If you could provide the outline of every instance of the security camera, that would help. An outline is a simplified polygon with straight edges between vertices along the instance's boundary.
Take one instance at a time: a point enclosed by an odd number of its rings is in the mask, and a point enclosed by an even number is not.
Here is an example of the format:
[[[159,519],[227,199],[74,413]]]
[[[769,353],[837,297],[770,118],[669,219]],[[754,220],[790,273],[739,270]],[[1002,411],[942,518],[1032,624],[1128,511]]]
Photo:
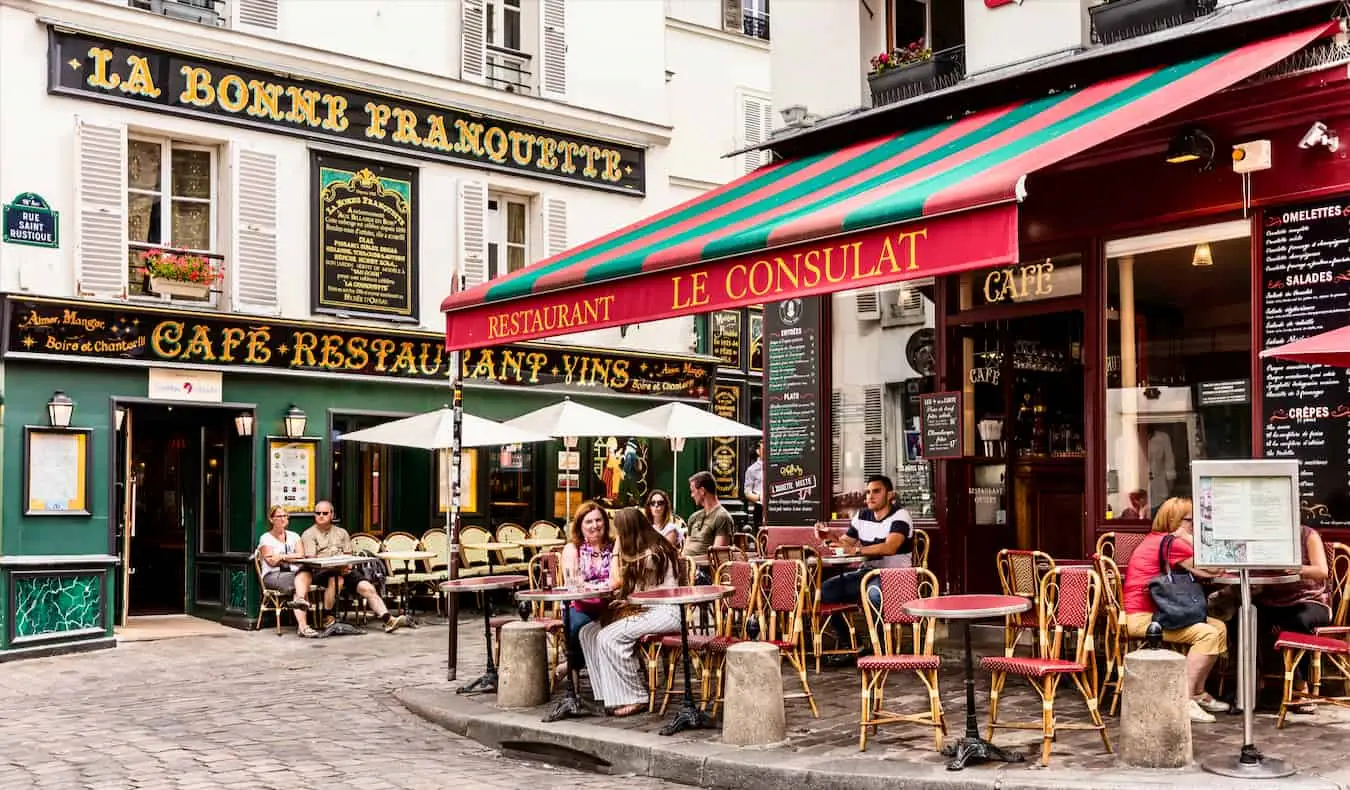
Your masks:
[[[1339,136],[1334,132],[1330,131],[1326,125],[1320,121],[1314,123],[1303,136],[1298,145],[1300,149],[1309,149],[1319,146],[1323,146],[1333,153],[1339,150]]]

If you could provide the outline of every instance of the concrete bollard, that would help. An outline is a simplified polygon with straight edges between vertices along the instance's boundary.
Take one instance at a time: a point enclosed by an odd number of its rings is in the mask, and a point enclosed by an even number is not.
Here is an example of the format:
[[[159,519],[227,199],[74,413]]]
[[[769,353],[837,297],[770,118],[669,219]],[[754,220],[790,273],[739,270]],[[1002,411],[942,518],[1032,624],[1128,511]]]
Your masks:
[[[522,708],[539,706],[548,701],[548,675],[545,625],[535,622],[518,621],[505,624],[501,629],[497,706],[508,708]]]
[[[1132,767],[1155,768],[1183,768],[1193,761],[1193,746],[1189,708],[1189,697],[1184,656],[1174,651],[1144,648],[1128,653],[1124,659],[1119,757],[1122,763]]]
[[[722,731],[723,743],[739,746],[766,745],[786,740],[786,730],[780,652],[776,646],[760,642],[744,642],[732,646],[727,650],[725,670],[725,706]]]

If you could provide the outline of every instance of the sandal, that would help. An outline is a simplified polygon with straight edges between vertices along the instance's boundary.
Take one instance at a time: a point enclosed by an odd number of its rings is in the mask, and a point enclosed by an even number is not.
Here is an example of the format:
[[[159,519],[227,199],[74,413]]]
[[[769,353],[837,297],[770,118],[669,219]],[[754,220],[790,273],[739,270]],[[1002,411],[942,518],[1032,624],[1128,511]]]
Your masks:
[[[299,629],[298,635],[303,638],[318,638],[321,636],[320,632],[309,626]]]
[[[635,715],[647,707],[646,704],[636,703],[628,705],[621,706],[612,710],[610,715],[617,718],[621,718]]]

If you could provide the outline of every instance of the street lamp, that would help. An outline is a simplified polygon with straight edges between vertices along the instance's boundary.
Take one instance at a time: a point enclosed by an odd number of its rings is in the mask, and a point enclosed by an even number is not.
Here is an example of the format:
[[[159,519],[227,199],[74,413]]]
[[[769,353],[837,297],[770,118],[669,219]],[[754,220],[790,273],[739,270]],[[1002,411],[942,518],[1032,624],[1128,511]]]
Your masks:
[[[292,404],[285,413],[284,420],[285,432],[288,438],[298,438],[304,435],[307,419],[307,414],[296,405]]]
[[[56,390],[47,404],[49,423],[54,428],[69,428],[75,404],[73,400],[62,391]]]
[[[238,436],[243,437],[251,437],[253,433],[255,418],[253,412],[242,412],[234,418],[234,422]]]

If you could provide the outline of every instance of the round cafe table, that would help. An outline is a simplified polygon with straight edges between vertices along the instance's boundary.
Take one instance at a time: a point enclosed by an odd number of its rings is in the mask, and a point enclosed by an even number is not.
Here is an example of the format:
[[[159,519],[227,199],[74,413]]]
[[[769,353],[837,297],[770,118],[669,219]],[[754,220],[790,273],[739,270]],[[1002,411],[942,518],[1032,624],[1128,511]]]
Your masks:
[[[916,599],[903,605],[904,611],[911,616],[960,621],[963,627],[966,718],[964,735],[953,744],[944,745],[943,754],[950,758],[947,766],[949,770],[962,770],[967,764],[987,761],[1020,762],[1025,758],[1021,753],[1007,752],[979,737],[975,708],[974,666],[970,624],[972,620],[989,619],[1023,612],[1031,608],[1030,600],[1016,596],[967,594]]]
[[[1201,762],[1201,767],[1209,772],[1228,777],[1267,778],[1280,778],[1296,773],[1293,764],[1286,760],[1265,757],[1254,743],[1253,722],[1256,692],[1258,637],[1257,613],[1252,601],[1251,587],[1295,583],[1301,578],[1298,572],[1282,571],[1251,571],[1244,568],[1235,573],[1227,573],[1199,581],[1225,585],[1240,585],[1241,603],[1238,613],[1237,706],[1243,717],[1243,744],[1238,754],[1206,759]]]
[[[440,584],[440,589],[449,594],[460,592],[482,592],[487,593],[495,590],[510,589],[528,583],[528,577],[520,575],[470,577],[447,581]],[[497,688],[498,675],[494,659],[491,622],[491,610],[485,594],[483,606],[483,622],[485,638],[486,662],[486,670],[481,677],[458,689],[457,693],[465,694],[474,693],[494,693]],[[450,623],[450,627],[456,627],[456,623]]]
[[[493,557],[495,552],[518,548],[521,546],[516,542],[503,542],[491,541],[477,544],[465,544],[464,548],[484,550],[488,552],[488,569],[489,575],[495,574],[495,570]]]
[[[378,552],[376,556],[389,562],[402,562],[404,582],[400,594],[400,614],[407,615],[412,564],[416,561],[434,558],[438,555],[434,552],[422,550],[407,550],[405,551],[388,551]],[[418,623],[410,618],[408,623],[412,627],[417,627]]]
[[[669,736],[690,728],[707,728],[710,723],[709,716],[697,707],[693,699],[691,658],[688,648],[687,606],[709,603],[719,600],[731,594],[735,588],[727,585],[702,585],[654,589],[632,594],[628,599],[631,604],[646,606],[678,605],[680,609],[680,631],[683,656],[683,675],[684,683],[683,700],[680,708],[668,724],[659,731],[661,735]]]
[[[537,550],[545,550],[566,545],[566,541],[560,538],[526,538],[510,542],[514,545]]]
[[[828,567],[845,567],[861,563],[865,559],[861,556],[856,554],[833,555],[835,554],[824,554],[819,556],[821,564]]]
[[[612,596],[612,589],[607,587],[596,589],[556,587],[548,589],[523,590],[516,593],[516,598],[524,603],[545,602],[561,602],[563,606],[562,622],[568,662],[565,691],[561,699],[551,707],[544,717],[543,722],[552,722],[567,718],[593,715],[593,710],[577,695],[575,678],[581,661],[575,652],[570,634],[571,606],[575,600]]]

